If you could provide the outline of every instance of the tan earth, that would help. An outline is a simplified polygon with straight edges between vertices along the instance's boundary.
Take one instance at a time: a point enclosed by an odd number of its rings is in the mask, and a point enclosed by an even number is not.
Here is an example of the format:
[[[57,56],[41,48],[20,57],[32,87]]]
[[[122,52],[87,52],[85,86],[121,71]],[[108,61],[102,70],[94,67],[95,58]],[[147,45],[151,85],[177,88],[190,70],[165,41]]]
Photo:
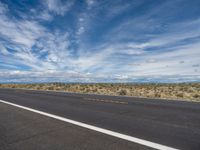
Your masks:
[[[110,83],[106,83],[86,84],[75,84],[53,83],[48,83],[46,84],[0,84],[0,88],[24,88],[38,90],[48,90],[65,91],[69,92],[88,93],[96,94],[115,95],[124,95],[129,96],[146,97],[151,98],[170,99],[176,99],[181,100],[196,101],[200,102],[200,83],[190,83],[168,84],[132,84],[118,83],[114,84]]]

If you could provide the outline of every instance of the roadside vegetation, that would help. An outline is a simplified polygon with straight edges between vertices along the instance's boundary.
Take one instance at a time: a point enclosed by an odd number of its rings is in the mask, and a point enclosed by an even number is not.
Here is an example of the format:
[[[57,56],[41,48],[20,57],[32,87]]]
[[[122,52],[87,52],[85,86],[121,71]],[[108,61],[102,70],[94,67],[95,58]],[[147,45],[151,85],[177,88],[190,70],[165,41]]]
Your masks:
[[[184,100],[199,101],[200,103],[200,83],[191,83],[169,84],[139,84],[133,83],[135,84],[115,83],[106,83],[84,84],[80,84],[76,83],[72,84],[62,83],[43,83],[39,84],[0,84],[0,88],[22,88],[38,90],[49,90],[64,91],[68,92],[89,93],[95,94],[116,95],[129,96],[146,97],[151,98],[172,99],[179,99]]]

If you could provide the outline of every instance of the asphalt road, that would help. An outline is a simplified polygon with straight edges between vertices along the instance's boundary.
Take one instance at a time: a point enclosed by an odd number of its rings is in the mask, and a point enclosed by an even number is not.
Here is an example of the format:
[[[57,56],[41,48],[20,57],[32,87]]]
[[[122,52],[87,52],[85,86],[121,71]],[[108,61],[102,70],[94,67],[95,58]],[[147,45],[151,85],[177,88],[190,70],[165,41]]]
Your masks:
[[[0,89],[0,99],[9,102],[35,109],[59,116],[78,121],[91,125],[128,135],[164,145],[179,149],[192,150],[200,150],[200,103],[178,101],[145,99],[139,98],[122,97],[95,95],[89,95],[70,93],[50,92],[13,89]],[[88,149],[124,149],[150,149],[149,147],[107,135],[60,121],[18,108],[1,103],[0,104],[0,149],[69,149]]]

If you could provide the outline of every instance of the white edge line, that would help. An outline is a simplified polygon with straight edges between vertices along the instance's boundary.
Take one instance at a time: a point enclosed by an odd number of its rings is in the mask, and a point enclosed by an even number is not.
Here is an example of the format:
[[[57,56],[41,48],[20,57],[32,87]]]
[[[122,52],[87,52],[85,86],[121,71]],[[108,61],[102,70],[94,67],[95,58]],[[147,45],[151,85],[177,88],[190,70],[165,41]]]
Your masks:
[[[41,114],[41,115],[56,119],[62,121],[76,125],[82,127],[92,130],[102,133],[119,138],[125,140],[136,143],[149,147],[162,150],[178,150],[178,149],[167,146],[152,142],[138,138],[123,134],[109,130],[98,127],[91,125],[86,124],[84,123],[69,119],[55,115],[51,114],[41,111],[37,110],[27,107],[16,104],[2,100],[0,98],[0,102],[6,104],[10,105],[26,110],[36,113]]]

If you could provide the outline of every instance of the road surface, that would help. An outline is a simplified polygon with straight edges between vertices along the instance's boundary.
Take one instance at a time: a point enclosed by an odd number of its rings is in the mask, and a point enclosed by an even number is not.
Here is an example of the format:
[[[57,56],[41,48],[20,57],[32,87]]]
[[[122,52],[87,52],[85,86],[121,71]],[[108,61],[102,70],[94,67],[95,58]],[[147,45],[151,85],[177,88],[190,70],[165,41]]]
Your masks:
[[[81,94],[69,93],[40,91],[13,89],[0,89],[0,150],[9,149],[7,150],[16,149],[22,150],[31,149],[45,149],[43,150],[56,149],[88,150],[99,149],[111,150],[148,149],[152,149],[156,148],[145,143],[142,144],[137,142],[129,141],[125,138],[119,138],[111,135],[114,133],[106,134],[87,128],[68,122],[46,116],[5,103],[6,102],[20,106],[24,106],[28,108],[78,122],[94,127],[107,130],[118,134],[127,135],[131,137],[140,139],[144,141],[151,142],[176,149],[195,150],[200,150],[200,103],[178,101],[166,100],[158,100],[139,98]]]

